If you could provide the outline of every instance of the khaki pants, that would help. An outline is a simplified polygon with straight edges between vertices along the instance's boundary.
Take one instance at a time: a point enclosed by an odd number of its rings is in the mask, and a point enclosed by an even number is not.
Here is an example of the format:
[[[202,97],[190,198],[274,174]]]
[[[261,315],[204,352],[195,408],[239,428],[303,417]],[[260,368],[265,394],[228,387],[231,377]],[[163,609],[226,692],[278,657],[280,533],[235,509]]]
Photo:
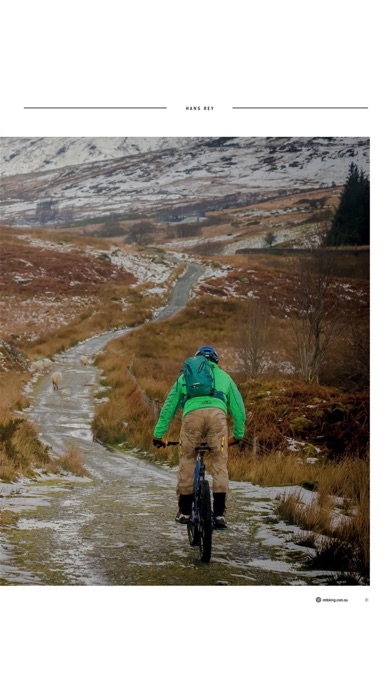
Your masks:
[[[228,436],[227,417],[223,410],[218,408],[202,408],[189,413],[183,418],[180,435],[181,445],[176,495],[188,495],[193,493],[194,468],[196,456],[195,447],[206,441],[213,450],[206,455],[206,460],[211,468],[213,483],[213,493],[227,493],[229,489],[229,480],[227,468],[228,450],[227,440]]]

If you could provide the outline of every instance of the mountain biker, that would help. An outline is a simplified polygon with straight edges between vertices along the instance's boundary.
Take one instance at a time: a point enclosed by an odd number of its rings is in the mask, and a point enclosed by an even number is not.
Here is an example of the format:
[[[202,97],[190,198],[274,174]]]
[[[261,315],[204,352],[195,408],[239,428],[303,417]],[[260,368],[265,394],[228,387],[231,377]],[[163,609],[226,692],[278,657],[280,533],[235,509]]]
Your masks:
[[[246,414],[242,397],[234,381],[225,371],[218,367],[218,355],[212,346],[201,346],[195,355],[205,357],[212,364],[215,390],[213,395],[188,397],[186,387],[184,373],[180,374],[170,391],[163,406],[153,434],[153,444],[157,447],[166,447],[164,436],[168,429],[171,420],[179,408],[183,408],[180,442],[181,446],[176,490],[179,508],[176,517],[176,522],[186,524],[190,518],[193,498],[193,484],[195,457],[195,447],[205,440],[212,449],[209,456],[213,481],[213,510],[216,528],[226,528],[225,516],[226,498],[229,488],[229,479],[227,467],[228,453],[228,446],[239,443],[244,436]],[[233,435],[228,437],[227,416],[230,412],[233,418]]]

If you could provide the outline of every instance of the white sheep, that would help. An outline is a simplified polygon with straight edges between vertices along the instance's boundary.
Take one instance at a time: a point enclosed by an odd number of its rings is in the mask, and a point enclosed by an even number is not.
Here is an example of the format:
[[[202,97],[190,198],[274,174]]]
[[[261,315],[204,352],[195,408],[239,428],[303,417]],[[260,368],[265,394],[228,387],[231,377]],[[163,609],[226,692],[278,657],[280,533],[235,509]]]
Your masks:
[[[31,364],[29,369],[33,374],[37,373],[37,372],[42,374],[45,372],[54,364],[53,361],[47,358],[43,358],[36,361],[32,363]]]
[[[36,372],[43,373],[44,371],[44,367],[42,363],[42,361],[36,361],[31,363],[29,369],[33,374],[38,373]]]
[[[62,373],[60,372],[54,372],[51,376],[52,386],[53,384],[53,389],[58,389],[62,381]]]
[[[89,360],[88,356],[86,355],[82,355],[80,358],[80,363],[82,366],[86,366],[88,364]]]

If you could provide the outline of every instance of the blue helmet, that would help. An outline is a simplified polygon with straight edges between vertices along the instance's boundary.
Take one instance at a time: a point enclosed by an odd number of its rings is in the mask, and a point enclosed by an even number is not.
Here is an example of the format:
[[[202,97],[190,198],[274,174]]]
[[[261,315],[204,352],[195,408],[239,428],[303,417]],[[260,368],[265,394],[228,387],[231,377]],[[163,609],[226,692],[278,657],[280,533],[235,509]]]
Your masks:
[[[200,355],[204,356],[209,360],[213,361],[217,364],[219,359],[217,354],[213,347],[209,346],[201,346],[203,347],[199,348],[195,355],[197,356]]]

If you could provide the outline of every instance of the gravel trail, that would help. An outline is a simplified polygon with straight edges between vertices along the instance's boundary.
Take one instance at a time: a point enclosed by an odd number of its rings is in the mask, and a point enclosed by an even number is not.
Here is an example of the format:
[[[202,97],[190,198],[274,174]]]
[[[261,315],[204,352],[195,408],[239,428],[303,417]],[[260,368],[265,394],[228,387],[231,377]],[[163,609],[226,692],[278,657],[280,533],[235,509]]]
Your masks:
[[[93,440],[90,426],[99,393],[98,384],[100,373],[92,364],[82,367],[79,361],[82,354],[93,355],[114,337],[124,334],[130,329],[110,332],[90,339],[61,354],[56,365],[65,375],[59,391],[53,390],[49,375],[42,376],[33,384],[28,415],[37,425],[41,439],[57,454],[63,454],[73,443],[81,452],[90,477],[61,476],[41,477],[33,482],[22,482],[15,487],[0,484],[2,507],[17,511],[20,517],[15,528],[10,528],[0,544],[0,585],[297,585],[320,584],[323,578],[303,569],[304,550],[292,543],[293,530],[273,520],[273,496],[270,490],[249,484],[232,482],[228,506],[228,531],[214,532],[211,564],[202,564],[196,550],[188,545],[186,527],[174,523],[176,471],[154,461],[105,448]],[[153,321],[160,321],[174,314],[186,304],[191,287],[203,270],[192,264],[175,287],[169,304]]]

